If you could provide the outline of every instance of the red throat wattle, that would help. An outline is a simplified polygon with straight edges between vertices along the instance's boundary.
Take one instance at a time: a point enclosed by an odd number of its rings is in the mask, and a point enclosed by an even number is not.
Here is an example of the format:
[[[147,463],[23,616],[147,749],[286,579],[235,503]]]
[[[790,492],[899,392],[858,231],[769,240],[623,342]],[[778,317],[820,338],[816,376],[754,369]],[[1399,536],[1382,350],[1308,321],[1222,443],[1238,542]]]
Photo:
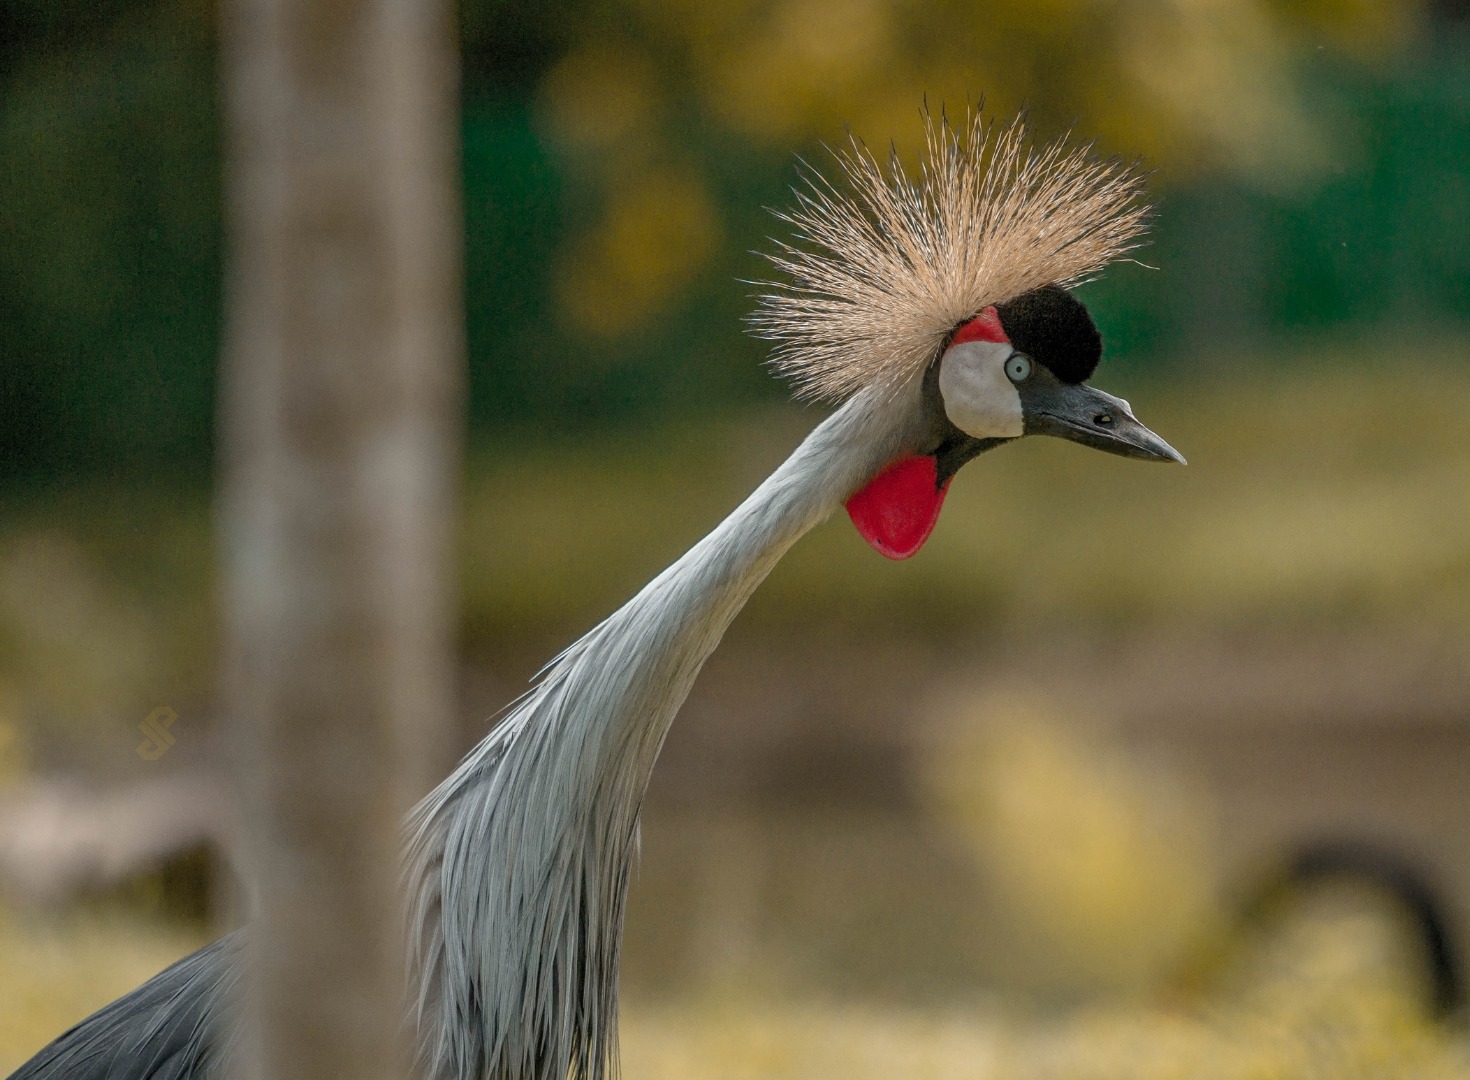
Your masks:
[[[936,525],[950,482],[938,483],[937,462],[933,456],[906,456],[886,467],[845,503],[856,529],[873,548],[888,558],[898,560],[909,558],[921,549]],[[950,340],[950,345],[974,341],[1009,342],[995,307],[990,306],[958,329]]]
[[[933,456],[910,456],[901,458],[878,473],[870,482],[848,499],[845,506],[857,530],[872,547],[887,558],[898,560],[905,559],[918,552],[934,529],[949,485],[948,479],[941,486],[938,482],[937,461]]]

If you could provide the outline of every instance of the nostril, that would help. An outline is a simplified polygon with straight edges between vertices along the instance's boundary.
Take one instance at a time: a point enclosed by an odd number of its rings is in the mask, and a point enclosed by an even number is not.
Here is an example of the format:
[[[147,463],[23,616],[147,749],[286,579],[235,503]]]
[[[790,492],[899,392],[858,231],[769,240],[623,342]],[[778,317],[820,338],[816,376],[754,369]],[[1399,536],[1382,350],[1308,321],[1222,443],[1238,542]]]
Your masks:
[[[1110,426],[1113,422],[1113,416],[1108,413],[1099,413],[1094,416],[1093,421],[1096,426]]]

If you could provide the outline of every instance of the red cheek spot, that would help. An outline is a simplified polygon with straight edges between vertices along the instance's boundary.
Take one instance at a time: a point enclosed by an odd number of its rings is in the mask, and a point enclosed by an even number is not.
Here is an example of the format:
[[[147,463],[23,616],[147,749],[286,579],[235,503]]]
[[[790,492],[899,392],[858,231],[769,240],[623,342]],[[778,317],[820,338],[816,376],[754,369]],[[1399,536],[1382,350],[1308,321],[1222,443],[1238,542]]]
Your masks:
[[[978,316],[960,327],[950,342],[951,346],[968,342],[979,341],[998,343],[1008,343],[1009,339],[1001,324],[996,308],[992,306],[984,308]]]
[[[874,549],[890,559],[905,559],[918,552],[934,529],[949,485],[949,479],[939,486],[937,479],[937,460],[931,456],[910,456],[898,460],[877,474],[869,483],[848,499],[845,506],[857,530]]]

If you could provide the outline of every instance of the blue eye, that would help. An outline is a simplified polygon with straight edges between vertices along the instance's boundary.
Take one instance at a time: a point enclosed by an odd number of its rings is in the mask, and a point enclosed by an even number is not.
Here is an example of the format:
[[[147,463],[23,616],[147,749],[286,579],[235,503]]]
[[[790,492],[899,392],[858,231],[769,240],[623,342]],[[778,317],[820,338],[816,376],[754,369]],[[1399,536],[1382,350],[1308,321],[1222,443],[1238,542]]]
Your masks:
[[[1027,379],[1032,374],[1032,361],[1022,353],[1015,353],[1006,361],[1005,368],[1006,373],[1012,382],[1019,383]]]

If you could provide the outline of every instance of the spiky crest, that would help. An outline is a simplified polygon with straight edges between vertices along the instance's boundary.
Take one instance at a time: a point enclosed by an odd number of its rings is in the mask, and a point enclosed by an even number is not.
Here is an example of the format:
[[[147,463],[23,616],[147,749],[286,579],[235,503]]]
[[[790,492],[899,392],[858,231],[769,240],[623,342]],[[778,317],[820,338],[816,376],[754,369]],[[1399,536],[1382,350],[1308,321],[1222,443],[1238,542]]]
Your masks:
[[[769,259],[789,280],[769,283],[750,322],[757,335],[777,342],[771,362],[803,398],[840,401],[868,385],[892,389],[926,368],[953,329],[985,308],[1049,283],[1075,286],[1139,244],[1152,212],[1142,200],[1143,178],[1128,164],[1094,157],[1089,146],[1072,146],[1065,139],[1039,149],[1029,143],[1023,116],[999,130],[977,110],[969,110],[959,127],[925,112],[926,151],[917,182],[907,175],[893,150],[886,170],[858,138],[833,153],[846,184],[841,187],[815,169],[806,169],[794,208],[775,214],[794,228],[796,243],[781,243]]]

